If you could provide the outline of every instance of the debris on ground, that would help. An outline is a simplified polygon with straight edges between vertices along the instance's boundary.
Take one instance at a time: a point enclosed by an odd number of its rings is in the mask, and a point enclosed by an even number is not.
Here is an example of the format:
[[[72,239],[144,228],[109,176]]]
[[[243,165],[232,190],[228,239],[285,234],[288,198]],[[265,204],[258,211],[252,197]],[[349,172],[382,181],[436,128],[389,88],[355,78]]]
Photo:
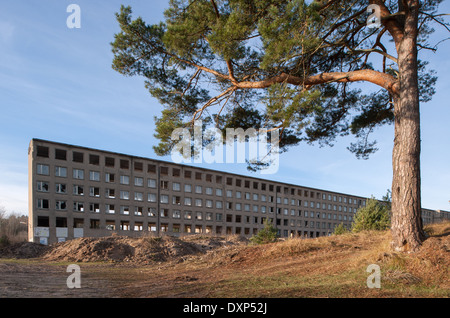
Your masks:
[[[144,264],[154,262],[162,262],[171,260],[182,261],[191,256],[204,254],[220,247],[240,244],[245,241],[241,238],[232,236],[228,237],[201,236],[193,235],[179,238],[169,236],[155,237],[143,237],[135,238],[124,236],[114,236],[94,238],[93,237],[79,238],[57,243],[49,246],[28,242],[19,243],[0,249],[0,257],[9,258],[33,258],[40,257],[45,260],[54,261],[87,262],[105,261],[108,262],[123,262],[140,264]]]

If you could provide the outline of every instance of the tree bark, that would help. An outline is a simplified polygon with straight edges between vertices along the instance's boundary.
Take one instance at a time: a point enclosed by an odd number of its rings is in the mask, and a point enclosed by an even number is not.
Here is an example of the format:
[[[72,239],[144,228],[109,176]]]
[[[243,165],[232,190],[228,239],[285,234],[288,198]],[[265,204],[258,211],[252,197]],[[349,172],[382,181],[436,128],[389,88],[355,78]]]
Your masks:
[[[425,238],[422,225],[421,210],[420,145],[420,120],[418,76],[417,48],[416,41],[417,37],[418,5],[418,1],[408,1],[409,5],[407,9],[403,36],[398,46],[399,78],[399,93],[394,99],[395,132],[393,155],[392,210],[391,230],[392,234],[392,248],[398,251],[414,251],[418,249]]]

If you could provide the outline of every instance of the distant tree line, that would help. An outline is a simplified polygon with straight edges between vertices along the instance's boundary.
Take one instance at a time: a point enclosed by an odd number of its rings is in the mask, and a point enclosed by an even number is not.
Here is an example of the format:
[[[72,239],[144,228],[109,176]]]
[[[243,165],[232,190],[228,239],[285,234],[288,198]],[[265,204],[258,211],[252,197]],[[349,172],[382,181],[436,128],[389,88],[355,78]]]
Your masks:
[[[7,214],[5,208],[0,207],[0,247],[2,247],[14,243],[25,241],[27,240],[28,218],[27,216],[14,213]]]

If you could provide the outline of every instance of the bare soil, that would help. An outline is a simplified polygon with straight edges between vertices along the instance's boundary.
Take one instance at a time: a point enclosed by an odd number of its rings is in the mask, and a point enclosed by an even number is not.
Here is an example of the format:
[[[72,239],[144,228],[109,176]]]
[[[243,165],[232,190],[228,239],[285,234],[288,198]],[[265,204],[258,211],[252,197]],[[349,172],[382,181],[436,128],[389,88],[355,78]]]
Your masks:
[[[430,236],[418,252],[409,254],[395,253],[389,250],[390,232],[368,232],[310,239],[290,239],[271,244],[252,246],[248,242],[237,237],[224,238],[200,236],[189,236],[182,238],[163,237],[159,238],[146,237],[134,238],[116,236],[101,238],[82,238],[56,244],[48,247],[32,243],[16,244],[0,250],[0,297],[121,297],[180,297],[184,298],[227,297],[429,297],[449,298],[450,294],[450,223],[429,228]],[[367,275],[366,269],[369,264],[377,264],[382,269],[381,289],[369,289],[366,284]],[[79,264],[81,271],[81,289],[68,289],[66,281],[70,273],[66,272],[67,266],[72,263]]]

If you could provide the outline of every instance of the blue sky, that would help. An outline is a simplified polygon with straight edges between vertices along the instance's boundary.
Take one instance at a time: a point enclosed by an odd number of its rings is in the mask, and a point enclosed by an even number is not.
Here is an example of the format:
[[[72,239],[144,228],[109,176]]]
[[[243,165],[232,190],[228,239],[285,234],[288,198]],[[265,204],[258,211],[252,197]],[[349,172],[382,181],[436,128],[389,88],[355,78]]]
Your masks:
[[[146,91],[142,78],[131,78],[120,75],[111,68],[112,56],[110,45],[118,28],[114,13],[118,11],[121,4],[131,5],[135,16],[141,15],[147,23],[157,23],[163,19],[163,13],[168,1],[138,1],[112,0],[104,1],[19,0],[0,2],[0,204],[9,212],[28,213],[27,192],[28,183],[27,148],[32,137],[152,158],[157,157],[152,148],[157,142],[153,136],[155,124],[153,118],[160,113],[162,106]],[[377,130],[373,137],[377,139],[380,150],[368,160],[359,160],[346,149],[353,138],[341,138],[331,148],[306,145],[300,145],[281,155],[279,173],[267,176],[248,172],[245,165],[229,164],[199,165],[205,167],[356,195],[381,197],[391,185],[392,175],[391,155],[393,142],[393,126],[388,126]],[[421,106],[422,140],[422,205],[427,208],[450,210],[450,164],[450,124],[450,41],[441,44],[437,53],[423,52],[421,58],[430,61],[430,68],[437,70],[439,78],[436,88],[437,92],[432,101]],[[81,29],[69,29],[66,24],[67,14],[66,9],[70,3],[77,3],[81,9]],[[436,27],[437,31],[433,36],[434,42],[450,36],[443,28]],[[441,5],[441,12],[450,13],[450,5],[448,1]],[[171,161],[171,157],[157,158]]]

